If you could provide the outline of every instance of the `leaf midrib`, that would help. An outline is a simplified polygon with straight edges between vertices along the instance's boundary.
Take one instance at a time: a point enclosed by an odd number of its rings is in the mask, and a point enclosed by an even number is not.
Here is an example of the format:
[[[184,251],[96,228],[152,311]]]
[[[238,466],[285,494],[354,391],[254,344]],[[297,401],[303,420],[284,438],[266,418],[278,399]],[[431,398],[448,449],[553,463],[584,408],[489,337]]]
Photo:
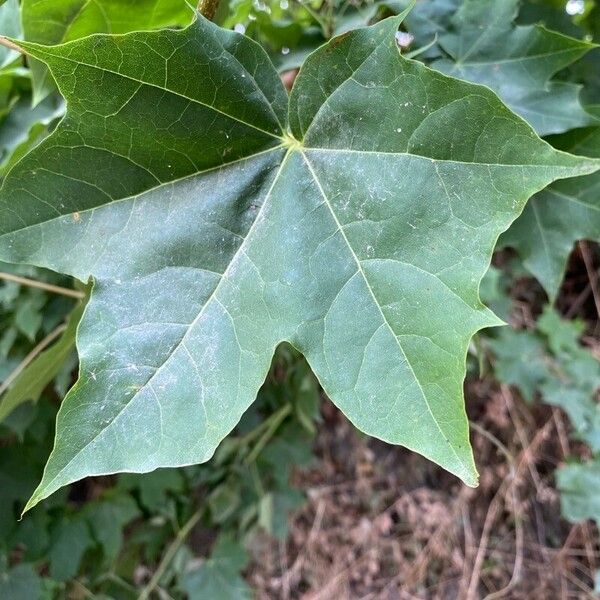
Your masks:
[[[283,143],[249,155],[218,165],[171,180],[158,183],[157,185],[144,190],[138,193],[123,197],[114,199],[104,204],[76,211],[80,216],[111,206],[124,202],[135,200],[146,194],[153,192],[163,187],[179,183],[186,180],[231,166],[284,148]],[[75,212],[71,211],[51,218],[47,220],[25,226],[0,235],[0,240],[5,237],[26,231],[32,228],[51,223]],[[89,182],[84,181],[87,185]]]
[[[319,152],[345,154],[376,155],[404,157],[409,157],[423,160],[434,163],[465,165],[470,165],[478,167],[494,167],[524,169],[546,167],[565,170],[572,172],[574,168],[567,166],[539,164],[518,164],[492,163],[433,158],[423,155],[406,152],[346,149],[342,148],[330,148],[311,146],[302,146],[299,142],[294,147],[310,152]],[[273,151],[291,147],[289,141],[282,137],[277,137],[281,143],[277,145],[243,157],[168,181],[162,182],[155,186],[134,194],[113,200],[104,204],[76,211],[81,215],[123,202],[133,200],[157,189],[233,165]],[[0,235],[0,240],[5,237],[56,221],[74,212],[70,211],[47,220],[25,226]],[[600,159],[589,158],[590,161],[594,161],[598,163],[596,170],[600,170]],[[590,174],[594,171],[588,171],[584,174]],[[6,177],[3,184],[7,181]]]
[[[530,60],[542,59],[550,56],[554,56],[568,53],[583,52],[593,49],[591,48],[581,47],[583,48],[570,48],[554,52],[541,53],[533,55],[510,58],[496,60],[494,61],[472,61],[456,60],[454,70],[461,67],[478,66],[485,66],[501,64],[505,64]]]

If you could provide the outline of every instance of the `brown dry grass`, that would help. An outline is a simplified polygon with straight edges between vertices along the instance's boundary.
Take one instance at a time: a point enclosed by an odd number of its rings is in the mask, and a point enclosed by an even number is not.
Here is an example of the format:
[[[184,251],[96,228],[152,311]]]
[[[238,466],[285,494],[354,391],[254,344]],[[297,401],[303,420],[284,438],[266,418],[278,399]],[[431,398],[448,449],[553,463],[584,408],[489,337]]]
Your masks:
[[[472,433],[475,454],[482,468],[480,488],[471,490],[421,457],[360,435],[330,403],[324,407],[324,422],[317,440],[318,465],[312,470],[298,475],[296,484],[308,493],[308,505],[294,517],[288,541],[282,545],[264,539],[254,546],[255,561],[247,576],[261,599],[342,600],[348,599],[377,600],[502,598],[540,600],[592,597],[593,573],[600,564],[598,532],[589,524],[571,526],[560,519],[558,496],[553,484],[553,473],[566,454],[578,450],[569,446],[566,422],[559,411],[540,405],[531,410],[506,388],[498,388],[486,381],[469,385],[469,415],[476,420]]]

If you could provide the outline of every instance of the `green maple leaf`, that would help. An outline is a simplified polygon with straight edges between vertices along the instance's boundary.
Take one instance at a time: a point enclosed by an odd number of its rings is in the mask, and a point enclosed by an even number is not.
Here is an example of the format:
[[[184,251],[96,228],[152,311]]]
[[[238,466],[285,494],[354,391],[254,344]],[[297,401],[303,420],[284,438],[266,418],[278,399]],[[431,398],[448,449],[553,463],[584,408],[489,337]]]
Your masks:
[[[304,354],[328,395],[362,431],[421,453],[475,486],[477,478],[470,447],[462,390],[467,346],[474,331],[500,322],[479,300],[478,287],[498,236],[520,212],[528,197],[556,178],[593,172],[600,163],[554,150],[486,88],[455,80],[400,56],[394,40],[401,16],[336,38],[308,57],[289,98],[265,52],[253,41],[199,18],[184,30],[94,36],[52,48],[24,42],[27,53],[47,63],[67,101],[68,112],[56,130],[9,172],[0,193],[0,260],[40,264],[95,283],[77,336],[81,376],[60,409],[55,447],[29,508],[65,484],[92,474],[147,470],[206,461],[254,400],[278,344],[286,340]]]
[[[522,215],[501,238],[500,244],[514,247],[523,260],[523,264],[541,283],[551,300],[555,299],[564,275],[567,261],[575,243],[582,238],[600,242],[600,174],[596,173],[585,177],[568,179],[553,184],[535,196],[527,205]],[[577,154],[600,158],[600,126],[569,132],[553,139],[553,145]]]
[[[596,46],[590,43],[547,30],[542,26],[513,26],[513,21],[517,12],[518,0],[465,0],[452,20],[452,27],[448,33],[440,37],[439,44],[452,58],[437,60],[432,66],[448,74],[477,83],[484,84],[495,90],[509,107],[529,122],[540,135],[565,132],[570,129],[589,125],[596,120],[582,108],[579,98],[581,86],[571,83],[551,80],[552,76],[581,57]]]
[[[29,41],[49,45],[53,45],[75,40],[96,33],[120,34],[138,30],[148,30],[190,24],[193,14],[186,0],[93,0],[23,0],[21,6],[24,38]],[[49,72],[44,63],[34,60],[30,64],[34,87],[34,105],[56,89]],[[14,36],[11,31],[3,29],[2,34]]]

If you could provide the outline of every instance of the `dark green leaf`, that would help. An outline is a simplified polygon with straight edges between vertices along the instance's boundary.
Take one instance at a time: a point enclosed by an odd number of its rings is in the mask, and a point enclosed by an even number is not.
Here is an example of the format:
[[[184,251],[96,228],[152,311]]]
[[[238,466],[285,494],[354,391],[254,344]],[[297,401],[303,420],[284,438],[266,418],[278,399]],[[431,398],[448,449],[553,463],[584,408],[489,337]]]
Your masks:
[[[20,564],[10,569],[6,572],[0,571],[0,598],[4,598],[12,600],[32,600],[42,597],[42,582],[33,565],[29,564]]]
[[[562,281],[568,258],[576,241],[583,239],[600,241],[600,173],[584,177],[569,179],[553,184],[538,194],[527,204],[523,213],[500,240],[500,245],[512,246],[519,253],[525,267],[539,280],[551,300],[555,299]],[[578,154],[600,158],[600,126],[574,131],[553,139],[553,143],[565,150]]]
[[[588,42],[572,38],[547,30],[541,26],[514,26],[512,22],[517,12],[518,0],[465,0],[452,20],[452,28],[450,32],[440,37],[440,44],[451,58],[437,60],[433,66],[446,73],[474,82],[484,84],[496,91],[509,107],[528,121],[540,135],[563,132],[576,127],[582,127],[591,124],[595,119],[582,109],[579,99],[580,86],[571,83],[549,80],[560,70],[568,66],[594,47]]]

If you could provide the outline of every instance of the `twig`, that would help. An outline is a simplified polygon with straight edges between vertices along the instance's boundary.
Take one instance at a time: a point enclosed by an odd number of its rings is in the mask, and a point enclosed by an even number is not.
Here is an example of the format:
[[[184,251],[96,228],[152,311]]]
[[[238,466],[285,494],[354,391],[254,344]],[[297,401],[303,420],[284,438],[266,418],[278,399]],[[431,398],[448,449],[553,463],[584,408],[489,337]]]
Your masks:
[[[176,553],[194,527],[200,519],[205,509],[201,508],[195,512],[179,531],[177,535],[166,551],[152,578],[139,595],[137,600],[147,600],[152,592],[158,585],[162,576],[174,557]]]
[[[501,390],[501,395],[504,400],[511,418],[513,422],[521,445],[524,450],[529,446],[525,430],[515,408],[513,395],[510,389],[507,385],[503,384],[500,386]],[[539,474],[536,469],[534,464],[528,462],[528,468],[536,489],[539,498],[543,487]]]
[[[587,521],[581,524],[582,533],[584,541],[584,545],[589,565],[592,572],[596,572],[596,562],[594,554],[593,541],[595,537],[590,530],[590,525]]]
[[[549,420],[538,432],[530,444],[523,447],[518,464],[515,471],[510,473],[498,489],[489,505],[480,539],[466,596],[467,600],[474,600],[477,596],[477,587],[479,582],[485,556],[487,552],[488,543],[492,527],[500,510],[500,499],[508,491],[514,492],[514,487],[524,469],[529,468],[539,445],[546,439],[551,424]],[[516,528],[516,552],[512,575],[509,584],[499,592],[506,593],[518,581],[522,563],[522,533]],[[517,498],[513,494],[513,500],[515,507],[517,504]],[[517,514],[515,524],[521,526]],[[498,597],[498,592],[493,592],[492,597]]]
[[[591,285],[588,283],[583,290],[575,299],[570,306],[565,314],[565,319],[572,319],[579,309],[587,299],[592,291]]]
[[[589,280],[595,304],[598,317],[600,318],[600,291],[598,288],[598,274],[594,268],[593,261],[586,241],[583,240],[579,242],[579,246]]]
[[[4,393],[16,379],[36,357],[67,329],[67,324],[62,324],[45,337],[41,342],[34,347],[31,351],[0,385],[0,395]]]
[[[305,558],[305,556],[310,550],[318,533],[321,528],[322,522],[326,507],[326,503],[323,499],[319,500],[316,508],[315,515],[310,531],[304,544],[291,567],[282,575],[282,585],[284,589],[289,589],[289,583],[293,575],[301,568]]]
[[[82,292],[74,289],[66,288],[27,278],[3,272],[0,272],[0,279],[13,282],[22,285],[30,287],[37,288],[53,293],[77,299],[83,299],[86,295]]]
[[[4,46],[10,49],[18,52],[24,54],[25,52],[22,48],[10,40],[4,37],[0,37],[0,45]]]
[[[469,512],[466,504],[461,507],[462,513],[462,519],[464,535],[464,545],[465,549],[463,559],[463,564],[462,575],[460,579],[460,585],[457,597],[460,598],[464,598],[466,593],[469,582],[469,573],[471,572],[472,566],[474,546],[474,539]]]
[[[562,416],[558,408],[554,407],[553,406],[552,411],[553,417],[558,435],[559,443],[563,454],[563,458],[567,458],[570,454],[570,447],[567,434],[565,425]]]
[[[289,402],[282,407],[267,420],[269,424],[263,435],[262,435],[244,461],[246,465],[253,463],[265,446],[269,441],[280,425],[290,413],[292,408]]]

